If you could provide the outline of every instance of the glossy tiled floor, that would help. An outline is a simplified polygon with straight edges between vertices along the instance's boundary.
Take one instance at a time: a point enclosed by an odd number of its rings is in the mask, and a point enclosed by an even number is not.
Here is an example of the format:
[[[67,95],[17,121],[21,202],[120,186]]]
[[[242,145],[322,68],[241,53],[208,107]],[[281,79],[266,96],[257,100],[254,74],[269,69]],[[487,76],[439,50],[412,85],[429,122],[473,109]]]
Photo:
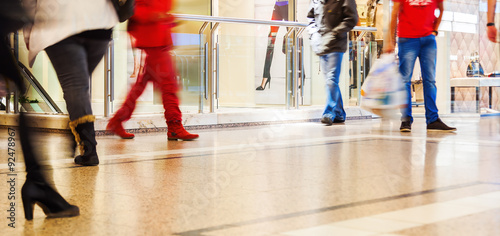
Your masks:
[[[81,215],[73,218],[57,219],[46,219],[40,208],[35,208],[35,220],[25,222],[19,192],[24,179],[22,160],[17,160],[15,229],[8,227],[9,201],[7,158],[7,130],[0,130],[0,179],[1,235],[107,235],[370,235],[500,235],[500,117],[485,118],[444,118],[446,122],[459,128],[456,133],[426,132],[423,118],[416,119],[412,133],[400,133],[398,121],[366,120],[348,120],[345,125],[324,126],[318,123],[304,123],[204,130],[195,130],[201,136],[199,140],[188,142],[167,142],[165,133],[140,134],[133,140],[122,140],[112,136],[102,136],[98,138],[101,163],[98,167],[80,167],[73,164],[68,150],[60,150],[68,144],[65,134],[40,134],[37,140],[38,148],[52,167],[49,171],[58,190],[70,202],[80,207]]]

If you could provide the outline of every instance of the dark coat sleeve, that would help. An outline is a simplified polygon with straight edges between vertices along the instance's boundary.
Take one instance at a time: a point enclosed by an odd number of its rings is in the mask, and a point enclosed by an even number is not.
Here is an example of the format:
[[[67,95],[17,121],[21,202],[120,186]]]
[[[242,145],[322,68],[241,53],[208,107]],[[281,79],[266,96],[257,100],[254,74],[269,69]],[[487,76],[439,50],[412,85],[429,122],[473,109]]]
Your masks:
[[[345,17],[341,23],[332,30],[336,34],[340,34],[348,32],[354,28],[358,22],[359,18],[357,10],[357,6],[355,0],[345,0],[342,6],[342,11]]]

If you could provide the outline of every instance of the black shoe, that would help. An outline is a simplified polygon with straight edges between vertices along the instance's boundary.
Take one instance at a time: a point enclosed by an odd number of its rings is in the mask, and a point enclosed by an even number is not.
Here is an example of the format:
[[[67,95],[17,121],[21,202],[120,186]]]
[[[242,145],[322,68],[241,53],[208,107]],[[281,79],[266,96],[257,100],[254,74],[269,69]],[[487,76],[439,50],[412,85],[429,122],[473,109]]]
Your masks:
[[[333,123],[345,123],[345,119],[339,119],[335,118],[333,121]]]
[[[79,215],[79,207],[69,204],[59,193],[54,190],[51,186],[44,182],[37,182],[27,179],[25,183],[22,188],[21,192],[25,215],[26,220],[32,220],[33,218],[34,204],[37,204],[41,207],[48,218],[52,218],[71,217]]]
[[[331,126],[333,124],[333,120],[329,117],[326,116],[322,117],[321,122],[322,123],[326,124],[327,126]]]
[[[411,121],[402,121],[400,128],[400,131],[403,132],[411,132]]]
[[[427,130],[430,131],[437,131],[452,132],[458,130],[454,127],[450,127],[448,126],[440,120],[440,118],[437,119],[437,120],[427,125]]]

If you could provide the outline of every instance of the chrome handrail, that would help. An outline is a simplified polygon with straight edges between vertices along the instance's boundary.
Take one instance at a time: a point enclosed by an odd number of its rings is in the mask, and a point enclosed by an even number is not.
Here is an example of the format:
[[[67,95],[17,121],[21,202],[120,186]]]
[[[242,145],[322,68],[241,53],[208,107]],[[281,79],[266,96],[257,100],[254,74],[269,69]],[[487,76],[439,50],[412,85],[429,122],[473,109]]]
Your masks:
[[[277,26],[300,27],[305,27],[309,24],[304,23],[288,21],[279,21],[265,20],[247,19],[243,18],[223,17],[210,16],[202,15],[180,14],[171,14],[177,19],[181,20],[196,21],[209,22],[216,23],[214,22],[223,23],[232,23],[255,24],[268,25]]]
[[[289,21],[280,21],[264,20],[248,19],[244,18],[222,17],[210,16],[202,15],[180,14],[172,14],[176,19],[180,20],[193,21],[209,22],[216,23],[214,22],[223,23],[232,23],[255,24],[276,26],[299,27],[303,28],[308,26],[308,23]],[[362,31],[375,32],[378,30],[374,27],[367,27],[355,26],[351,31]]]

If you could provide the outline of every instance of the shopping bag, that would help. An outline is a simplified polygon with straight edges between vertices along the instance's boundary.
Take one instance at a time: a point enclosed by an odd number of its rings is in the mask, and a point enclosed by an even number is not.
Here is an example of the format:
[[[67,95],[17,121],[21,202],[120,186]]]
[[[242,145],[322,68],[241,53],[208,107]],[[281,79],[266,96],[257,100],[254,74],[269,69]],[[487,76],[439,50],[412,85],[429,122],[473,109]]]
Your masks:
[[[399,71],[397,62],[394,54],[382,54],[380,58],[376,60],[363,84],[361,88],[361,102],[360,106],[361,108],[379,116],[391,118],[395,116],[399,111],[399,109],[408,106],[407,101],[407,94]]]

